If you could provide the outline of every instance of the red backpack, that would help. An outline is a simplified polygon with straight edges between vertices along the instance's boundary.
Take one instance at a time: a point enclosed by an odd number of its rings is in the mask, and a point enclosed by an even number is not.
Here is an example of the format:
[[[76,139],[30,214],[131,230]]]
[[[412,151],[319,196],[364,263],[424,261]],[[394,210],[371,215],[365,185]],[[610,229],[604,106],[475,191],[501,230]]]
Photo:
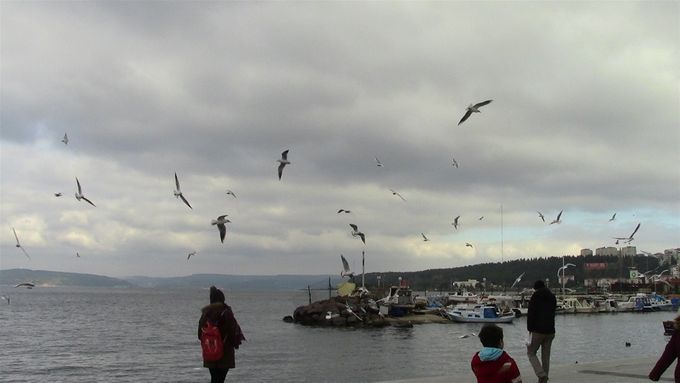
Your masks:
[[[202,329],[201,343],[203,359],[204,361],[211,362],[218,361],[223,357],[224,351],[223,339],[219,329],[212,321],[207,321],[205,326]]]

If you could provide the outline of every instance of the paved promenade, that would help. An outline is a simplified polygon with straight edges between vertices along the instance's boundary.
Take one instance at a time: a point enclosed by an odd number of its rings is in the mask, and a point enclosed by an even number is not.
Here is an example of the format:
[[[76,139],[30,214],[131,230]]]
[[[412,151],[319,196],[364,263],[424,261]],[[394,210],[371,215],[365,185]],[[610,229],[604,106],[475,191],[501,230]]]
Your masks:
[[[549,383],[571,383],[576,382],[599,383],[617,383],[650,382],[647,375],[656,362],[656,358],[636,358],[594,363],[580,363],[571,365],[551,366]],[[476,383],[476,379],[470,370],[463,375],[455,375],[427,378],[395,380],[384,383]],[[523,383],[535,383],[537,379],[532,370],[521,370]],[[660,382],[674,382],[673,376],[675,367],[675,363],[669,367],[661,378]]]

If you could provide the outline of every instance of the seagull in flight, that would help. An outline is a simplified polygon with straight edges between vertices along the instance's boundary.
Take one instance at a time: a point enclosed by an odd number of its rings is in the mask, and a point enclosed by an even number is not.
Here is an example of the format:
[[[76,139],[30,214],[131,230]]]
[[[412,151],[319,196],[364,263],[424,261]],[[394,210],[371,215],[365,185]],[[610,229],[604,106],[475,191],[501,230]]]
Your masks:
[[[231,195],[235,198],[237,198],[237,197],[233,191],[229,190],[227,190],[226,193],[227,195]]]
[[[343,269],[340,273],[341,277],[343,277],[347,276],[351,278],[355,277],[354,276],[354,272],[350,271],[350,268],[348,262],[345,257],[341,253],[341,259],[343,267]]]
[[[232,222],[229,220],[225,218],[229,215],[220,215],[216,220],[212,220],[211,224],[217,226],[219,230],[221,242],[223,243],[226,235],[226,228],[225,224]]]
[[[537,212],[539,216],[542,220],[544,222],[545,222],[545,218],[543,214],[539,211],[537,211]]]
[[[452,224],[456,230],[458,229],[458,225],[459,225],[458,221],[460,217],[460,215],[454,218],[454,222]]]
[[[337,214],[344,213],[349,214],[347,213],[351,213],[351,211],[349,210],[343,209],[339,209],[337,212]]]
[[[561,210],[559,214],[558,213],[557,218],[550,223],[551,225],[556,223],[559,224],[561,223],[561,219],[560,221],[561,215],[563,211]]]
[[[68,145],[69,139],[66,133],[65,132],[63,139],[60,141],[62,142],[66,145]]]
[[[63,196],[63,193],[61,192],[56,192],[58,193],[54,193],[55,198],[56,197],[60,197]]]
[[[78,258],[82,257],[79,255],[79,252],[76,252],[76,257]]]
[[[22,287],[26,287],[27,289],[31,289],[36,286],[35,285],[34,283],[26,282],[22,282],[24,283],[20,283],[16,285],[15,284],[15,288]]]
[[[377,168],[378,167],[382,167],[384,166],[381,162],[376,156],[375,159]]]
[[[276,161],[279,162],[278,171],[279,180],[281,180],[283,170],[286,165],[290,164],[290,161],[287,160],[287,157],[289,150],[286,150],[282,152],[282,157]]]
[[[192,256],[196,255],[197,251],[193,251],[189,253],[187,257],[187,262]]]
[[[514,288],[516,284],[520,282],[525,273],[524,271],[523,273],[518,276],[515,280],[511,286],[511,288]]]
[[[458,168],[459,166],[459,165],[455,158],[452,158],[452,166],[455,166],[453,167]]]
[[[628,243],[629,243],[633,241],[634,240],[634,236],[640,227],[641,224],[639,222],[632,234],[628,237],[612,237],[618,241],[619,240],[625,241],[623,242]]]
[[[176,189],[173,193],[175,197],[179,198],[191,209],[193,209],[189,203],[183,195],[183,194],[180,188],[180,184],[176,172],[175,173],[175,179]]]
[[[78,189],[75,195],[75,197],[79,202],[81,199],[84,200],[93,206],[96,207],[96,205],[94,204],[83,195],[81,186],[77,177],[76,176],[77,185],[77,189]]]
[[[467,242],[466,241],[466,245],[464,246],[468,247],[473,248],[473,245]]]
[[[461,335],[457,338],[462,339],[467,338],[471,336],[475,336],[473,337],[479,336],[474,332],[472,332],[467,334]]]
[[[406,201],[404,197],[399,194],[399,193],[392,189],[388,189],[393,193],[391,194],[398,196],[400,198],[404,201]]]
[[[609,219],[609,223],[610,222],[614,221],[616,217],[616,213],[612,214],[614,215]]]
[[[25,255],[26,257],[30,259],[30,257],[29,255],[20,243],[18,237],[14,228],[12,228],[16,240],[16,244],[15,247],[20,248]]]
[[[429,239],[424,235],[426,234],[422,233],[421,234],[423,238],[424,243],[425,242],[429,241]]]
[[[364,244],[365,244],[365,234],[361,232],[358,231],[358,229],[357,225],[353,224],[349,224],[349,225],[353,230],[350,234],[354,237],[359,236]]]
[[[494,100],[487,100],[473,105],[471,104],[466,108],[466,112],[465,114],[459,122],[458,125],[462,124],[465,121],[469,118],[472,113],[480,113],[480,112],[479,108],[488,104],[492,102]]]
[[[480,221],[484,219],[484,216],[482,216],[477,219],[480,220]]]

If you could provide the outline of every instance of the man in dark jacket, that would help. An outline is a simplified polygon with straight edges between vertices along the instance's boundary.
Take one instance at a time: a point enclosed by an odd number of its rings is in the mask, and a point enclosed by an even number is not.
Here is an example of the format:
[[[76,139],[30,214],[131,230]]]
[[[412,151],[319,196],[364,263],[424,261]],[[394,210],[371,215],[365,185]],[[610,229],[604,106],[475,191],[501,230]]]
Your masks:
[[[538,383],[546,383],[548,380],[551,345],[555,335],[555,321],[556,299],[553,293],[547,288],[542,280],[537,280],[534,285],[534,293],[530,299],[527,320],[527,329],[530,334],[530,341],[527,346],[528,358],[538,378]],[[539,361],[537,354],[539,347],[541,350],[541,360]]]
[[[235,351],[245,339],[231,309],[231,307],[225,304],[225,297],[223,292],[212,285],[210,291],[210,304],[202,308],[202,314],[198,326],[198,338],[201,340],[203,329],[208,321],[216,323],[224,342],[223,346],[223,354],[222,358],[216,361],[203,361],[204,367],[209,368],[211,379],[211,383],[224,383],[229,369],[235,367]]]

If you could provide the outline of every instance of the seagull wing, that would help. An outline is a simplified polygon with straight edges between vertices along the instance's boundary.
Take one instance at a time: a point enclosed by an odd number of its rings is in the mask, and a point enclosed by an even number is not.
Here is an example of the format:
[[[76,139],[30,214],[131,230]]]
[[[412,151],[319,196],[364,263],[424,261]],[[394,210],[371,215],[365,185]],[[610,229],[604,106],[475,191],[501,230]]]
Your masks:
[[[180,184],[178,180],[177,174],[176,173],[174,174],[175,178],[176,190],[179,192],[181,192],[180,188]]]
[[[283,163],[281,163],[278,168],[278,175],[280,181],[281,179],[283,170],[285,166],[285,164]]]
[[[221,224],[217,224],[217,226],[219,230],[221,242],[223,243],[226,235],[226,227],[224,224],[220,223]]]
[[[341,259],[343,266],[343,268],[346,273],[350,272],[350,268],[348,262],[345,258],[344,255],[341,254]]]
[[[77,177],[76,178],[77,184],[78,194],[82,194],[81,186]]]
[[[428,241],[428,238],[423,234],[425,233],[421,233],[422,237],[423,237],[424,241]]]
[[[286,151],[282,152],[282,158],[283,160],[287,160],[287,155],[289,151],[290,150],[284,150]]]
[[[218,217],[217,219],[220,220],[220,221],[226,219],[224,218],[228,216],[228,214],[219,216]]]
[[[636,233],[640,227],[640,223],[638,223],[638,224],[633,232],[630,236],[629,239],[632,239],[633,237]]]
[[[14,228],[12,228],[17,244],[17,246],[20,246],[20,241],[19,243],[18,237]]]
[[[537,212],[539,216],[542,220],[544,222],[545,222],[545,218],[543,214],[539,211]]]
[[[561,210],[556,219],[556,221],[559,221],[562,213],[564,211],[562,210]]]
[[[360,233],[362,232],[358,233],[358,235],[359,235],[361,239],[365,246],[366,241],[365,243],[365,237],[364,233]]]
[[[478,108],[482,106],[484,106],[492,102],[494,100],[487,100],[482,102],[481,102],[474,105],[474,108]]]
[[[183,195],[184,194],[180,194],[179,196],[185,204],[189,207],[191,208],[189,209],[193,209],[189,203]]]
[[[350,228],[351,226],[352,228],[355,232],[359,230],[358,229],[357,225],[353,224],[349,224]]]
[[[80,197],[84,200],[93,206],[95,207],[97,206],[90,201],[90,200],[83,196],[84,197]]]
[[[24,250],[23,246],[20,246],[20,248],[24,254],[25,254],[27,258],[31,259],[29,255],[25,249]]]
[[[468,117],[473,113],[469,110],[467,110],[467,111],[460,121],[459,121],[458,125],[462,124],[462,123],[468,119]]]

